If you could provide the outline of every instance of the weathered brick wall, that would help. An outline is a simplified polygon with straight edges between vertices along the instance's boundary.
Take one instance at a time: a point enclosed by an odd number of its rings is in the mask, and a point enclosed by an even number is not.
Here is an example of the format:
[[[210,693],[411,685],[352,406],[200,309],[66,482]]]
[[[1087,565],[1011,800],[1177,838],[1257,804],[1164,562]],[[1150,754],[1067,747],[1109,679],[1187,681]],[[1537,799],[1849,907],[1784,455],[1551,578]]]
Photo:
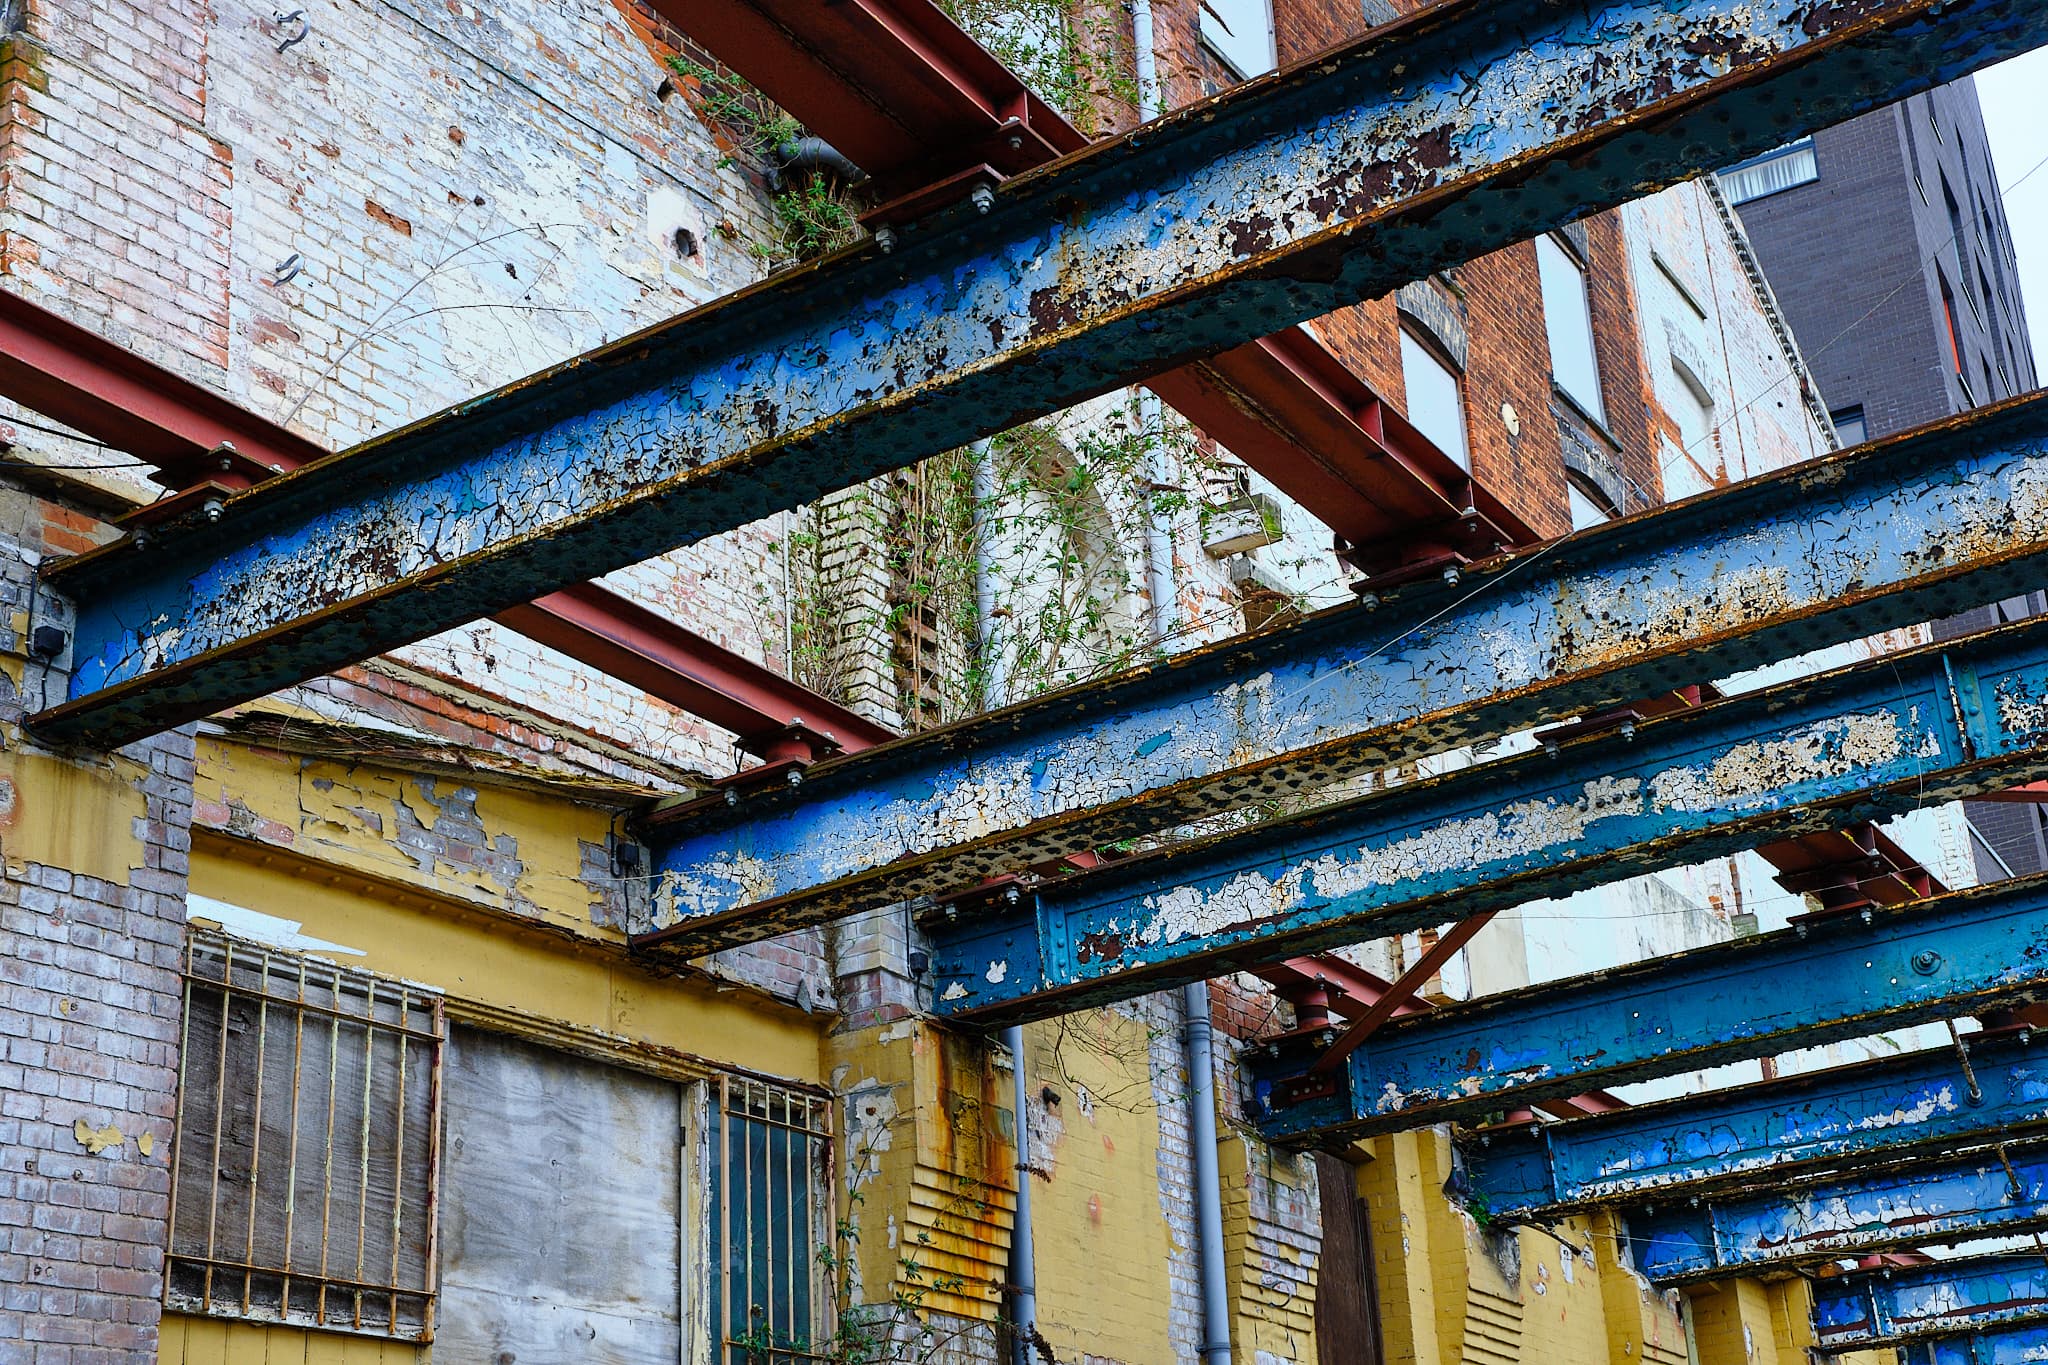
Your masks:
[[[192,740],[177,731],[109,757],[50,755],[24,739],[18,728],[26,697],[40,697],[45,681],[17,629],[26,618],[39,542],[0,540],[0,863],[0,1268],[0,1359],[36,1364],[153,1361],[167,1229],[170,1155],[180,1006],[179,964],[191,823]],[[34,526],[22,495],[0,491],[8,524]]]
[[[33,3],[0,61],[0,275],[8,286],[333,447],[346,446],[752,282],[761,268],[748,246],[773,231],[766,199],[679,93],[660,96],[673,35],[610,0],[482,6],[307,4],[303,39],[265,3]],[[739,762],[725,733],[487,623],[401,651],[418,668],[544,714],[593,726],[668,764],[727,773]],[[756,659],[782,654],[780,518],[617,575],[614,585]],[[51,437],[14,430],[24,450],[57,450]],[[678,252],[676,229],[689,231],[696,254]]]

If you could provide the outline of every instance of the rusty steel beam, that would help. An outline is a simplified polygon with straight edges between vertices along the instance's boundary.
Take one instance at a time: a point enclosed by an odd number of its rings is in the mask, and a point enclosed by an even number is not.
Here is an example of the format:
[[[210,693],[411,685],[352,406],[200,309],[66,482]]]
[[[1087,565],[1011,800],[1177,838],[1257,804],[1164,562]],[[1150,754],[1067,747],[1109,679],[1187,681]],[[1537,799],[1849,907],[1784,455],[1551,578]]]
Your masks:
[[[1937,1260],[1909,1266],[1883,1266],[1822,1279],[1815,1282],[1813,1317],[1818,1346],[1827,1351],[1857,1351],[2022,1326],[2048,1326],[2048,1257],[2040,1249]]]
[[[2036,396],[1599,528],[1451,587],[1415,585],[1377,613],[1340,608],[1283,630],[1190,653],[1119,681],[1036,700],[813,769],[801,791],[733,807],[677,807],[655,821],[658,941],[700,952],[922,894],[939,895],[1063,856],[1161,830],[1256,800],[1290,800],[1356,772],[1955,610],[2041,580],[2048,551],[2048,433],[2048,399]]]
[[[1643,725],[1630,740],[1611,734],[1471,768],[1041,884],[1014,900],[933,923],[933,979],[942,1015],[1006,1025],[1122,999],[1276,956],[1391,935],[1698,861],[1794,833],[1890,815],[2048,773],[2048,715],[2024,703],[2048,695],[2048,619],[1862,663]],[[1380,1050],[1371,1046],[1349,1058],[1355,1072],[1372,1075]],[[1470,1099],[1488,1087],[1462,1074],[1444,1084]],[[1275,1131],[1321,1121],[1321,1112],[1275,1118]]]
[[[1744,0],[1448,0],[1398,26],[1000,185],[982,212],[959,205],[926,222],[898,254],[859,245],[230,499],[218,524],[200,517],[66,561],[50,585],[78,600],[78,645],[68,701],[37,718],[51,740],[118,744],[673,548],[1353,302],[1720,162],[1960,76],[2048,38],[2048,13],[2022,0]]]
[[[986,165],[1000,175],[1015,175],[1087,146],[1089,139],[927,0],[648,0],[656,12],[810,129],[823,136],[877,182],[884,199]]]
[[[1642,1206],[1627,1212],[1624,1245],[1634,1269],[1655,1283],[1667,1285],[1796,1269],[1874,1252],[2022,1234],[2048,1229],[2048,1148],[2038,1141],[2027,1144],[1996,1143],[1969,1153],[1913,1160],[1888,1170],[1793,1179],[1773,1189]]]
[[[246,487],[329,455],[323,447],[9,291],[0,291],[0,395],[63,422],[85,436],[155,464],[154,479],[173,489]],[[584,583],[498,614],[500,624],[738,734],[743,747],[763,757],[812,759],[828,752],[852,752],[892,740],[894,733],[662,617],[597,583]]]
[[[779,674],[701,637],[597,583],[584,583],[498,613],[494,619],[509,628],[737,734],[745,748],[763,758],[811,760],[831,752],[856,752],[897,738],[893,732]]]
[[[1446,1121],[1476,1122],[1552,1095],[1673,1075],[2048,997],[2048,879],[2039,877],[1964,891],[1921,903],[1842,916],[1442,1009],[1422,1018],[1392,1022],[1352,1058],[1341,1085],[1302,1088],[1307,1050],[1275,1047],[1249,1059],[1255,1123],[1270,1140],[1307,1144],[1406,1130]]]
[[[883,185],[882,198],[917,182],[940,184],[983,165],[1010,176],[1088,145],[1088,137],[1041,103],[930,0],[844,0],[827,6],[792,0],[654,0],[669,21],[808,127],[820,130]],[[1148,387],[1336,532],[1357,566],[1378,575],[1418,560],[1464,562],[1538,539],[1532,527],[1389,407],[1315,336],[1298,326],[1154,378]]]
[[[1946,1046],[1804,1074],[1692,1094],[1582,1121],[1492,1127],[1467,1137],[1463,1145],[1470,1199],[1494,1221],[1548,1223],[1586,1208],[1622,1202],[1680,1201],[1720,1190],[1776,1183],[1794,1171],[1837,1170],[1895,1162],[1912,1151],[1953,1150],[2048,1131],[2048,1042],[2020,1029],[2004,1035],[1969,1034],[1958,1048]]]

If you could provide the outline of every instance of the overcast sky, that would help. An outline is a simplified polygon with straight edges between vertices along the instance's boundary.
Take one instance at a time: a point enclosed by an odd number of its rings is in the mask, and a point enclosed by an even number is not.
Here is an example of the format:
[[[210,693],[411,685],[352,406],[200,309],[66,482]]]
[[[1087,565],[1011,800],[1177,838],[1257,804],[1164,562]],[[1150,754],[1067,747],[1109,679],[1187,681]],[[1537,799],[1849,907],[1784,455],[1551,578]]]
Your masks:
[[[2048,166],[2041,165],[2048,156],[2048,49],[2042,49],[1978,73],[1977,81],[1997,171],[2005,193],[2005,208],[2014,237],[2024,298],[2037,366],[2048,367]]]

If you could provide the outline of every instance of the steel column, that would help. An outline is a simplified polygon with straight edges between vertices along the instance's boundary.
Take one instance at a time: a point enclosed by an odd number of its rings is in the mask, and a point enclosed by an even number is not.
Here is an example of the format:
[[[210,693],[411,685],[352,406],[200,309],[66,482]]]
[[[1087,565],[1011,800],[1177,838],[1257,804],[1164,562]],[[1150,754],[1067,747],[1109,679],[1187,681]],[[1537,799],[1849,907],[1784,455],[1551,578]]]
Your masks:
[[[1486,1130],[1466,1146],[1466,1167],[1473,1200],[1494,1218],[1544,1222],[1590,1205],[1626,1199],[1679,1199],[1714,1188],[1778,1178],[1784,1169],[1824,1163],[1837,1168],[1895,1158],[1922,1143],[1954,1149],[1983,1144],[2048,1124],[2048,1038],[2036,1043],[2021,1032],[1999,1036],[1969,1035],[1967,1064],[1954,1048],[1944,1047],[1757,1084],[1729,1088],[1563,1123],[1529,1124]]]
[[[1600,528],[1454,587],[1414,585],[1377,613],[1341,607],[1281,631],[1198,650],[1113,683],[1045,697],[811,770],[802,790],[738,807],[680,808],[650,832],[664,879],[656,888],[658,939],[693,954],[923,894],[933,895],[1263,799],[1288,800],[1360,771],[1959,609],[2037,584],[2048,567],[2048,398],[2034,397]]]
[[[1770,1190],[1707,1198],[1695,1204],[1658,1205],[1628,1212],[1626,1244],[1636,1271],[1659,1283],[1746,1276],[1874,1252],[2003,1236],[2048,1228],[2048,1148],[2037,1145],[1989,1149],[1906,1165],[1893,1170],[1793,1181]]]
[[[2048,715],[2003,701],[2048,695],[2048,620],[1900,654],[1643,724],[1630,741],[1613,732],[1474,768],[1043,884],[1014,903],[998,903],[931,926],[939,1012],[988,1024],[1038,1018],[1289,955],[1399,933],[1731,852],[1791,833],[1891,815],[2048,771]]]
[[[1955,893],[1919,904],[1820,919],[1777,933],[1728,942],[1391,1022],[1350,1060],[1336,1092],[1274,1107],[1273,1088],[1298,1076],[1312,1057],[1282,1055],[1250,1059],[1257,1124],[1268,1138],[1306,1142],[1411,1129],[1446,1120],[1472,1121],[1552,1096],[1658,1077],[1983,1010],[2004,1001],[2048,994],[2048,877]]]
[[[74,559],[51,579],[80,603],[71,701],[40,717],[46,735],[106,745],[132,739],[738,525],[1199,356],[1237,344],[1670,182],[1708,159],[1741,155],[1967,73],[2048,38],[2048,14],[2030,0],[1605,0],[1448,0],[1398,27],[1003,184],[986,215],[960,205],[927,222],[899,255],[859,246],[230,499],[222,522],[160,529],[146,551],[127,541]]]
[[[2048,1325],[2048,1254],[2036,1250],[1942,1260],[1923,1265],[1864,1270],[1815,1282],[1813,1320],[1820,1347],[1830,1351],[1854,1351],[1921,1338],[1985,1332],[2020,1325]]]

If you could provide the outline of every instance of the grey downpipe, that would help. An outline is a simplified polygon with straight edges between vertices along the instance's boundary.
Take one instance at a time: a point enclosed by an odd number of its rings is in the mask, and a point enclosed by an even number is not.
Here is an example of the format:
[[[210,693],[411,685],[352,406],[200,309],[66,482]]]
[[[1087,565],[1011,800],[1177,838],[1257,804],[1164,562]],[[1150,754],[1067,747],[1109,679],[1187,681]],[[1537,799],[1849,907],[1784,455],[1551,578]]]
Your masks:
[[[1199,1351],[1207,1365],[1230,1365],[1232,1358],[1229,1308],[1223,1251],[1213,1040],[1208,983],[1196,981],[1181,988],[1186,1011],[1185,1042],[1189,1078],[1190,1142],[1193,1149],[1200,1282],[1203,1306],[1204,1340]]]
[[[1013,1026],[1003,1029],[1001,1039],[1012,1058],[1017,1187],[1009,1276],[1012,1286],[1012,1310],[1017,1332],[1014,1350],[1015,1365],[1029,1365],[1036,1318],[1035,1265],[1028,1121],[1029,1089],[1024,1060],[1023,1027]],[[976,529],[975,586],[978,637],[984,672],[984,700],[989,707],[1001,705],[1007,691],[1007,672],[995,635],[995,589],[991,550],[991,517],[998,492],[993,450],[988,440],[974,444],[973,487]]]

